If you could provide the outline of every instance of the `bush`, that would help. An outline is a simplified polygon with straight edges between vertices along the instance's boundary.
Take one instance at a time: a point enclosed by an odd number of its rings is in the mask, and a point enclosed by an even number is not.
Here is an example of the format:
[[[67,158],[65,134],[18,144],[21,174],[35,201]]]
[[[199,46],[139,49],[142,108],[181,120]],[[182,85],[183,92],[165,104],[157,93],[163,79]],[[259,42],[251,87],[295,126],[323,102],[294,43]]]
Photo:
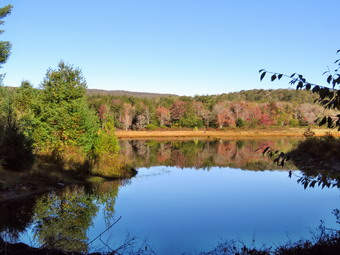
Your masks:
[[[156,130],[158,127],[156,125],[152,124],[148,124],[146,127],[147,130]]]
[[[240,118],[238,118],[236,122],[236,127],[245,127],[246,125],[246,121]]]
[[[292,127],[298,127],[299,125],[299,120],[297,119],[291,119],[289,122],[289,126]]]

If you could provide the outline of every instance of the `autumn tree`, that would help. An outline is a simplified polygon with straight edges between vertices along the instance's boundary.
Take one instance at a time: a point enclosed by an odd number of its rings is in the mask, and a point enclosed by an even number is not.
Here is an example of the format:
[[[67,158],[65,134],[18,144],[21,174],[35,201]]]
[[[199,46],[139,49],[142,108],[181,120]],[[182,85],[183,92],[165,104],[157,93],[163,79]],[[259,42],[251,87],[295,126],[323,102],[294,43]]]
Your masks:
[[[173,124],[179,121],[183,116],[186,111],[186,103],[184,101],[180,100],[176,100],[173,104],[170,109],[170,117]]]
[[[170,111],[164,107],[163,106],[156,108],[157,119],[158,117],[159,124],[161,127],[167,125],[169,123],[170,119]]]
[[[336,59],[334,63],[335,67],[333,71],[329,69],[322,74],[327,76],[326,80],[327,84],[323,85],[313,83],[309,81],[301,74],[295,73],[288,75],[281,73],[273,72],[262,69],[259,71],[260,75],[261,82],[267,74],[271,74],[271,81],[279,80],[283,78],[287,78],[289,80],[289,84],[296,85],[297,90],[301,89],[310,90],[317,95],[317,102],[326,109],[331,109],[339,111],[340,109],[340,59]],[[325,125],[329,128],[338,128],[338,131],[340,131],[340,114],[335,115],[330,115],[326,114],[319,122],[319,126]],[[340,53],[339,49],[336,53]]]
[[[99,118],[102,123],[106,121],[105,120],[108,118],[109,112],[109,107],[105,104],[101,104],[99,107],[98,112]]]
[[[231,126],[235,125],[235,119],[232,112],[231,112],[229,104],[226,102],[219,102],[214,106],[213,110],[215,117],[215,119],[216,123],[219,128]]]
[[[120,117],[120,122],[121,122],[123,127],[126,131],[131,127],[133,118],[133,114],[134,110],[131,104],[127,103],[123,105],[123,112],[121,116]]]
[[[141,130],[143,129],[149,124],[150,120],[150,114],[149,110],[145,105],[142,110],[137,113],[136,114],[133,119],[133,129],[137,130]]]
[[[235,115],[235,119],[237,119],[242,118],[243,120],[242,112],[243,112],[246,106],[246,103],[244,102],[232,102],[231,105],[231,110]]]
[[[316,119],[322,115],[322,108],[318,105],[306,104],[302,104],[298,106],[298,116],[301,122],[304,122],[311,126],[314,124]]]
[[[213,119],[214,117],[211,111],[205,108],[203,103],[200,101],[195,101],[193,104],[195,111],[196,115],[201,118],[206,128],[208,128],[210,123]]]

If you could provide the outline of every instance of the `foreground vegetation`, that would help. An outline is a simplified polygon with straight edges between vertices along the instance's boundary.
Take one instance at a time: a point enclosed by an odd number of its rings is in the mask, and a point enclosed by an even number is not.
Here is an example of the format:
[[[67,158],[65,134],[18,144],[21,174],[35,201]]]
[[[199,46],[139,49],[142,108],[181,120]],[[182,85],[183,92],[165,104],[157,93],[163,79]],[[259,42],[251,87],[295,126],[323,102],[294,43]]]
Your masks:
[[[314,231],[313,240],[304,240],[302,239],[294,243],[290,241],[285,244],[279,245],[274,248],[270,247],[256,248],[254,243],[250,245],[247,245],[240,241],[233,240],[220,243],[212,251],[197,253],[200,255],[307,255],[337,255],[340,250],[340,230],[330,229],[326,228],[321,221],[319,228]],[[103,253],[97,252],[93,253],[61,250],[56,248],[52,249],[47,247],[39,248],[34,248],[24,244],[23,243],[13,244],[5,242],[0,238],[0,254],[8,255],[23,254],[32,254],[37,255],[44,254],[67,255],[81,255],[85,254],[94,255],[109,255],[118,254],[143,255],[156,254],[148,244],[144,243],[140,246],[136,245],[136,238],[127,238],[124,244],[117,248],[111,248],[111,251]],[[335,209],[334,213],[339,223],[339,211]],[[110,246],[109,242],[106,246]],[[82,242],[80,245],[84,245]]]

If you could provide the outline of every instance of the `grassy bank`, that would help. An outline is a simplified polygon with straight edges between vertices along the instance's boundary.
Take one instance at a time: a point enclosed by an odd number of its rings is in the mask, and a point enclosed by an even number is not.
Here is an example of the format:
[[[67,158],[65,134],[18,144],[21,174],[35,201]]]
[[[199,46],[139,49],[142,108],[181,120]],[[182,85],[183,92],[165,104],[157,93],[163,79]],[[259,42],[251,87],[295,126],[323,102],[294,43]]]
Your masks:
[[[15,171],[5,170],[0,165],[0,203],[5,201],[24,197],[52,190],[59,189],[71,184],[82,184],[115,179],[130,178],[137,173],[123,157],[118,159],[118,155],[112,155],[96,163],[96,166],[89,166],[88,160],[86,161],[76,153],[75,154],[69,153],[67,157],[57,158],[50,155],[37,155],[34,165],[26,169],[21,169],[21,171]]]
[[[162,130],[142,131],[127,131],[117,130],[115,135],[119,138],[129,138],[133,139],[142,138],[236,138],[234,137],[241,138],[248,137],[246,138],[267,137],[280,137],[284,136],[289,137],[303,137],[303,135],[306,130],[305,128],[276,128],[256,129],[230,128],[232,129],[220,130],[172,130],[166,129]],[[319,128],[312,130],[315,132],[315,136],[324,136],[330,132],[333,136],[340,137],[340,132],[332,131],[328,129],[323,129]]]

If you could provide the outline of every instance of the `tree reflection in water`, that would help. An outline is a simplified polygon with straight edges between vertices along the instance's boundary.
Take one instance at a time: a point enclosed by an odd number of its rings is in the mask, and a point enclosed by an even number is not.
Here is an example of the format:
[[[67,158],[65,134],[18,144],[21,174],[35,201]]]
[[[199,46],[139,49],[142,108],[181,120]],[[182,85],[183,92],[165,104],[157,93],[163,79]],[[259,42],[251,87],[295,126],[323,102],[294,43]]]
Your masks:
[[[33,223],[34,235],[39,244],[49,248],[54,248],[66,251],[88,252],[90,240],[87,235],[89,227],[93,225],[93,220],[102,206],[106,223],[108,227],[113,221],[119,186],[129,184],[130,180],[114,181],[90,184],[83,186],[70,186],[61,191],[53,192],[34,198],[0,204],[1,215],[0,220],[0,231],[9,235],[15,241],[24,230]],[[133,141],[125,140],[121,142],[121,157],[128,158],[135,168],[157,166],[175,166],[183,168],[187,167],[207,170],[216,166],[237,168],[255,171],[273,169],[287,170],[287,174],[299,174],[298,182],[307,188],[319,185],[323,187],[339,187],[340,174],[323,171],[301,171],[301,173],[292,170],[297,169],[292,165],[287,165],[283,168],[276,166],[270,158],[266,157],[260,152],[254,152],[264,144],[286,151],[290,150],[297,143],[298,139],[276,139],[269,142],[264,140],[216,140],[206,141],[202,140],[192,141]]]
[[[76,251],[87,252],[87,245],[88,241],[86,233],[87,229],[92,225],[92,220],[98,210],[98,206],[94,203],[93,198],[85,193],[84,188],[80,187],[69,187],[60,193],[52,192],[37,200],[34,212],[34,220],[36,225],[34,229],[35,237],[41,245],[42,244],[48,248],[58,249],[66,251]]]
[[[270,158],[265,157],[259,152],[255,153],[256,150],[264,144],[283,150],[290,150],[300,139],[286,139],[264,140],[227,140],[217,139],[215,140],[174,140],[170,141],[140,140],[125,140],[121,141],[121,149],[120,156],[131,160],[132,165],[136,168],[142,167],[161,166],[175,166],[183,168],[186,167],[208,170],[212,166],[239,168],[245,170],[262,170],[277,169]],[[292,164],[290,169],[297,169]]]
[[[96,183],[82,187],[76,186],[67,187],[61,192],[52,192],[43,196],[37,200],[34,210],[34,216],[33,220],[35,223],[34,232],[36,240],[41,244],[48,248],[58,249],[66,251],[88,252],[88,242],[87,231],[93,223],[93,218],[98,214],[99,206],[103,206],[104,216],[108,227],[114,215],[114,206],[118,191],[120,185],[126,185],[129,181],[111,181],[109,182]]]

